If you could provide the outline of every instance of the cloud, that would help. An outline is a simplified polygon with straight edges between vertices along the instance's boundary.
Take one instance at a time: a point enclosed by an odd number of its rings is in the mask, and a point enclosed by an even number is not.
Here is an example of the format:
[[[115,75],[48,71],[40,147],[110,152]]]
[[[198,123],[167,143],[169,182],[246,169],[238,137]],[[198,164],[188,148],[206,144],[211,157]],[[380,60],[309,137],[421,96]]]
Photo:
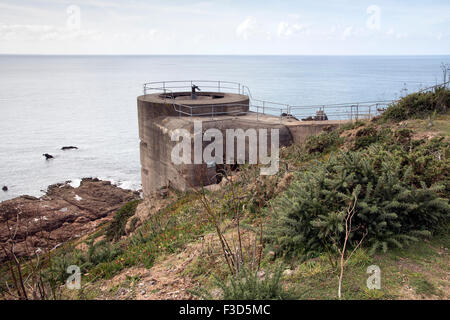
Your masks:
[[[297,23],[291,24],[287,22],[280,22],[277,29],[277,34],[279,37],[283,37],[288,38],[295,35],[306,32],[307,30],[307,26],[305,25],[299,24]]]
[[[0,25],[0,40],[11,41],[17,40],[25,41],[30,40],[34,41],[38,40],[42,41],[51,40],[63,40],[84,39],[97,40],[103,35],[99,32],[94,30],[82,29],[70,29],[62,27],[58,27],[49,25],[36,25],[14,24],[8,25]]]
[[[397,32],[394,28],[390,28],[385,34],[387,35],[385,36],[392,37],[398,39],[403,39],[408,37],[408,34],[403,32]]]
[[[354,30],[353,26],[349,26],[345,28],[342,34],[342,38],[345,39],[346,39],[350,37],[355,34],[354,31]]]
[[[236,29],[236,33],[237,37],[243,39],[243,40],[247,40],[256,33],[257,33],[258,29],[258,25],[255,17],[248,17],[242,22],[238,25]]]
[[[365,29],[361,27],[357,27],[353,25],[334,25],[330,28],[329,32],[326,32],[326,35],[334,39],[346,40],[352,38],[368,36],[368,34]]]

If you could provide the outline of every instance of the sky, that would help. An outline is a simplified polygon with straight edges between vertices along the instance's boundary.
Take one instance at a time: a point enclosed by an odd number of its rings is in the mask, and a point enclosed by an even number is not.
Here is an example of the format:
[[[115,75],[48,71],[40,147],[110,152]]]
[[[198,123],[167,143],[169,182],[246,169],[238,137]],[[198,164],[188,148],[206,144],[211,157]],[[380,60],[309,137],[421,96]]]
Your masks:
[[[450,0],[403,0],[397,1],[375,0],[368,1],[332,0],[328,1],[300,0],[206,0],[202,1],[160,0],[0,0],[0,54],[212,54],[317,55],[450,55]]]

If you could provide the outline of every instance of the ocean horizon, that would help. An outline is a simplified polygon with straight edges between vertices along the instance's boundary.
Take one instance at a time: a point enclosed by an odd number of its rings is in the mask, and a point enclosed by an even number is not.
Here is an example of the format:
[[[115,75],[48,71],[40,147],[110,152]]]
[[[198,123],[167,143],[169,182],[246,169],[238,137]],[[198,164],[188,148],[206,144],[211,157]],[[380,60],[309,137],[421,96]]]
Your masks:
[[[76,184],[82,177],[95,177],[112,182],[123,188],[140,189],[139,143],[136,98],[143,93],[143,84],[150,81],[185,80],[192,79],[234,81],[247,85],[255,98],[295,105],[327,104],[377,100],[394,100],[404,95],[442,82],[441,63],[450,63],[450,55],[225,55],[7,55],[0,55],[0,184],[8,186],[8,192],[0,191],[0,201],[23,195],[41,196],[49,185],[70,180]],[[79,150],[61,151],[62,146],[77,146]],[[43,157],[44,153],[52,154],[55,158],[48,161]]]

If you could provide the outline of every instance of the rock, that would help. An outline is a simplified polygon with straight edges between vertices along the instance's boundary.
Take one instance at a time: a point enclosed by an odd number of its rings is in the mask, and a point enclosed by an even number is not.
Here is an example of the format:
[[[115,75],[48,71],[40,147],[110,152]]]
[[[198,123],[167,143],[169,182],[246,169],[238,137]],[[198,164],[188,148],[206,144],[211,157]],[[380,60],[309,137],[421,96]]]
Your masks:
[[[291,276],[293,273],[293,271],[289,269],[287,269],[283,271],[283,275],[286,276]]]
[[[64,146],[60,149],[63,150],[65,151],[66,150],[78,149],[78,147],[74,146]]]
[[[261,270],[257,272],[257,277],[261,279],[264,278],[265,274],[266,274],[265,271]]]
[[[10,233],[6,226],[8,221],[9,226],[14,230],[17,224],[15,251],[19,257],[28,256],[39,247],[44,253],[59,244],[77,238],[95,230],[100,223],[111,220],[115,212],[125,203],[140,198],[134,191],[121,189],[108,182],[95,179],[87,178],[82,180],[79,188],[74,188],[67,183],[49,186],[45,195],[39,198],[24,196],[1,202],[0,207],[0,242],[4,243],[9,239]],[[0,263],[6,259],[4,252],[0,249]],[[80,195],[84,201],[77,201],[73,196]],[[17,217],[20,212],[18,223],[17,221]]]
[[[117,292],[118,297],[119,296],[123,296],[127,294],[128,294],[129,290],[128,290],[124,288],[120,288]]]
[[[160,190],[159,193],[160,197],[164,199],[165,198],[168,196],[169,190],[168,188],[164,188]]]
[[[2,189],[4,192],[8,191],[8,187],[7,186],[3,186]]]
[[[51,155],[47,153],[43,154],[43,155],[46,159],[47,160],[55,158]]]
[[[291,114],[286,113],[282,113],[281,116],[282,117],[283,117],[294,120],[299,121],[298,118],[297,118]]]

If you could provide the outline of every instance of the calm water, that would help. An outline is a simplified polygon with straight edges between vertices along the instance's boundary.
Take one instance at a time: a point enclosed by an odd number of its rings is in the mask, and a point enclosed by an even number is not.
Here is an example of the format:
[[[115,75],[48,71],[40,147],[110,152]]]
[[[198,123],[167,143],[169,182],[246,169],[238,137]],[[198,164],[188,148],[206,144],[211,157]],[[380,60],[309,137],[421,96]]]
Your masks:
[[[160,56],[118,57],[6,56],[0,56],[0,187],[7,184],[9,192],[0,191],[0,201],[23,194],[39,196],[49,184],[93,176],[113,181],[123,187],[140,189],[140,177],[136,97],[142,93],[142,84],[149,81],[199,79],[226,80],[240,82],[249,86],[254,97],[297,105],[392,99],[397,98],[404,87],[411,91],[440,82],[442,77],[440,69],[441,62],[450,63],[450,56],[392,57],[259,56]],[[66,145],[76,145],[80,150],[62,152],[60,148]],[[50,153],[56,157],[53,161],[45,161],[42,153]]]

